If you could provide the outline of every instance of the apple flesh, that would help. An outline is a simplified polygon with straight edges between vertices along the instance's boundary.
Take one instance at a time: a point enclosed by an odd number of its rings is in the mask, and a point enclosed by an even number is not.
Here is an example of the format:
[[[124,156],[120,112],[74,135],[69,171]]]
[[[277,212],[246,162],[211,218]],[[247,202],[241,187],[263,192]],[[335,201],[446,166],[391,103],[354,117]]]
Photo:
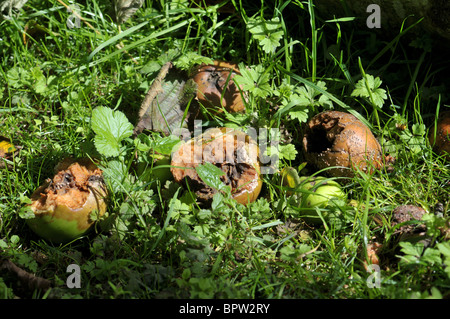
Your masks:
[[[217,190],[207,185],[198,175],[195,168],[200,164],[211,163],[221,169],[225,174],[220,178],[224,184],[231,187],[231,194],[233,199],[244,205],[254,201],[258,198],[262,185],[260,174],[259,148],[255,141],[248,135],[240,130],[228,128],[210,128],[202,134],[181,145],[172,155],[171,166],[171,171],[175,181],[184,184],[196,194],[198,201],[204,205],[210,204]]]
[[[49,179],[32,194],[30,207],[36,217],[27,220],[28,227],[39,236],[53,243],[64,243],[80,237],[88,232],[99,217],[103,216],[106,211],[106,204],[105,199],[107,195],[106,186],[103,179],[102,172],[94,163],[87,159],[76,160],[68,159],[57,165],[55,177]]]

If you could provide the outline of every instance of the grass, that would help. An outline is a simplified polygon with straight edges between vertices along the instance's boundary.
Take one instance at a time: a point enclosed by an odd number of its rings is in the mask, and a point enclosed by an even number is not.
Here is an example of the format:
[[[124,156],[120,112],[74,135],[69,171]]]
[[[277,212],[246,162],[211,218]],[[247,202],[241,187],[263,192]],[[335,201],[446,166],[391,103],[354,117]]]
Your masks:
[[[410,46],[407,29],[387,41],[371,31],[352,28],[352,20],[323,21],[312,5],[313,1],[266,1],[260,4],[224,1],[239,10],[234,14],[218,13],[218,7],[187,6],[187,1],[145,1],[142,8],[118,28],[108,2],[95,0],[80,4],[81,28],[69,28],[66,23],[70,14],[59,1],[29,1],[11,20],[0,20],[0,134],[21,148],[6,168],[0,169],[0,258],[10,260],[27,272],[51,281],[51,290],[30,289],[10,272],[0,269],[0,297],[5,298],[271,298],[295,298],[352,299],[449,297],[450,280],[448,240],[439,231],[449,218],[449,163],[431,150],[427,137],[439,111],[447,107],[448,97],[445,90],[448,61],[432,49]],[[371,127],[387,152],[396,157],[393,173],[358,174],[343,187],[350,201],[341,208],[348,217],[340,222],[312,225],[296,217],[298,212],[289,205],[290,199],[280,187],[278,174],[265,174],[263,190],[258,201],[245,207],[221,195],[217,195],[210,209],[200,208],[192,201],[191,194],[172,181],[146,180],[128,170],[136,159],[146,165],[152,166],[152,155],[138,149],[132,137],[124,139],[119,157],[108,158],[99,154],[92,142],[94,137],[90,122],[93,108],[104,106],[123,112],[135,126],[139,107],[159,68],[170,59],[186,69],[193,63],[185,56],[228,60],[251,66],[257,81],[247,81],[251,103],[242,117],[211,119],[210,123],[280,129],[283,147],[280,166],[302,167],[301,175],[318,173],[310,166],[303,167],[301,148],[302,123],[331,104],[334,108],[355,113]],[[53,173],[54,166],[66,156],[79,157],[89,155],[98,157],[110,179],[109,218],[101,222],[92,234],[66,244],[54,245],[32,234],[19,213],[31,193]],[[391,222],[393,208],[407,204],[419,205],[430,213],[427,223],[431,243],[422,252],[418,243],[405,246],[397,242]],[[369,93],[365,98],[351,95],[363,72],[380,78],[387,97],[379,106]],[[380,285],[374,288],[368,284],[372,274],[364,268],[368,246],[375,241],[383,245],[380,254]],[[67,266],[77,264],[81,271],[80,288],[67,288]],[[261,18],[277,22],[274,30],[260,38],[247,25],[263,26]],[[303,86],[315,92],[308,103],[299,105],[292,94]],[[443,203],[443,216],[435,216],[435,205]],[[162,137],[151,133],[146,141],[159,142]],[[273,105],[285,105],[284,111],[273,110]]]

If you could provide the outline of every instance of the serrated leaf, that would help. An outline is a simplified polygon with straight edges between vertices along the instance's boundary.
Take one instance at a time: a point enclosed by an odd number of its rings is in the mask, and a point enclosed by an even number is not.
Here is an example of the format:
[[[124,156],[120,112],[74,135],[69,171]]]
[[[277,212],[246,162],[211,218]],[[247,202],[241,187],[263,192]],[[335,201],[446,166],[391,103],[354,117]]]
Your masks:
[[[283,32],[281,28],[280,18],[276,17],[270,20],[266,21],[258,17],[259,18],[249,19],[248,24],[248,29],[255,39],[258,40],[263,49],[267,53],[272,53],[280,45],[280,41],[283,36]]]
[[[171,155],[172,151],[173,151],[175,146],[180,143],[180,139],[174,136],[175,135],[171,135],[166,137],[162,137],[156,140],[153,145],[152,145],[155,152],[165,155]]]
[[[98,107],[92,111],[91,126],[95,134],[94,142],[98,152],[107,157],[119,156],[120,150],[122,140],[132,135],[133,133],[133,125],[128,120],[124,113],[117,111],[113,111],[112,109],[105,107]]]
[[[289,114],[292,119],[296,119],[301,123],[305,123],[308,119],[308,109],[301,109],[303,110],[298,110],[290,111]]]
[[[250,68],[246,68],[243,64],[239,64],[241,75],[237,75],[233,78],[237,84],[241,85],[244,91],[249,91],[255,96],[263,98],[267,97],[271,92],[271,87],[269,82],[270,78],[269,74],[266,70],[262,65],[258,65]]]
[[[374,78],[371,74],[366,74],[366,76],[362,79],[357,82],[354,89],[350,95],[356,97],[361,97],[369,99],[376,106],[380,108],[383,106],[385,98],[387,99],[386,91],[379,87],[382,82],[379,77]]]
[[[450,242],[448,241],[440,243],[439,242],[436,246],[438,249],[444,256],[449,257],[450,257]]]
[[[298,152],[293,144],[288,144],[286,145],[280,145],[279,148],[279,158],[282,159],[291,160],[295,160],[296,156],[298,153]]]

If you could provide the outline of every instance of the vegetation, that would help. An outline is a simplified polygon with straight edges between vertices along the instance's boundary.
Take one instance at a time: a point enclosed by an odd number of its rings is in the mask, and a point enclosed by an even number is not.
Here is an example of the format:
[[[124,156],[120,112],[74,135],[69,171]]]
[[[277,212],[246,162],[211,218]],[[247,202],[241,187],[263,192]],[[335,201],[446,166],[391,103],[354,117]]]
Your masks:
[[[373,29],[353,27],[356,22],[348,18],[323,21],[311,1],[225,1],[205,6],[203,2],[148,0],[136,11],[113,10],[109,1],[95,0],[71,4],[72,12],[67,9],[68,2],[31,0],[0,21],[0,133],[18,149],[0,168],[0,298],[220,298],[448,298],[450,289],[450,243],[448,239],[450,166],[444,157],[434,153],[427,139],[440,111],[447,108],[448,59],[429,37],[412,36],[400,28],[395,37],[387,38]],[[298,217],[298,207],[281,183],[279,173],[263,175],[263,186],[259,199],[245,207],[231,199],[229,192],[217,192],[210,207],[199,207],[190,192],[160,172],[169,165],[154,166],[155,159],[167,159],[178,140],[152,131],[133,136],[141,103],[162,66],[170,60],[179,70],[188,70],[195,64],[218,59],[237,63],[242,73],[234,78],[249,95],[245,114],[218,114],[203,123],[205,127],[218,126],[278,129],[279,135],[268,138],[279,142],[279,168],[294,167],[301,176],[326,174],[304,163],[301,144],[302,124],[319,112],[330,109],[353,112],[369,126],[386,153],[395,158],[392,171],[380,170],[371,175],[360,171],[348,181],[337,179],[349,200],[319,209],[325,212],[341,212],[340,217],[312,224]],[[97,157],[110,191],[107,214],[89,235],[65,244],[48,243],[30,231],[25,220],[33,217],[26,208],[33,191],[54,173],[55,164],[67,157]],[[411,221],[407,225],[425,224],[427,230],[414,239],[400,240],[392,215],[395,207],[409,204],[422,207],[427,213],[421,222]],[[202,171],[205,181],[219,189],[217,172],[205,165]],[[70,284],[73,264],[80,268],[79,286]],[[13,271],[6,262],[15,264],[22,272]]]

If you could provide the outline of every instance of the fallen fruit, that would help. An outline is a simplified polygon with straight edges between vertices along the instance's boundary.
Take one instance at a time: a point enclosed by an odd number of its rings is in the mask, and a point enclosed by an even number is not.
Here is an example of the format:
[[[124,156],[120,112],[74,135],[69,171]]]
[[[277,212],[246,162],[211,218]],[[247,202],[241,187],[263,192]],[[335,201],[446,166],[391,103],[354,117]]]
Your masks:
[[[283,185],[286,190],[286,194],[292,196],[293,201],[298,208],[299,213],[299,217],[313,223],[320,223],[321,219],[317,212],[316,208],[336,207],[343,204],[346,200],[347,196],[340,184],[333,180],[327,179],[321,176],[305,176],[299,177],[297,171],[291,167],[285,167],[281,172],[282,187]],[[338,212],[330,210],[328,211],[323,210],[321,214],[325,219],[330,220],[338,216]]]
[[[17,154],[18,152],[17,148],[12,144],[10,143],[9,139],[6,138],[2,136],[0,136],[0,169],[6,167],[11,168],[11,165],[7,164],[7,162],[1,159],[12,160],[14,154]]]
[[[299,185],[301,181],[297,172],[293,167],[285,167],[281,172],[281,184],[287,189],[286,192],[287,195],[293,195],[296,189]]]
[[[300,191],[302,194],[301,206],[305,208],[312,208],[316,207],[320,208],[324,208],[332,204],[335,199],[344,200],[347,198],[346,194],[341,187],[340,184],[335,181],[327,179],[321,176],[311,177],[300,177]]]
[[[440,114],[437,121],[436,125],[431,128],[429,136],[429,141],[431,145],[436,152],[436,153],[440,155],[445,155],[446,160],[450,160],[450,111],[447,111]],[[434,134],[436,130],[436,135]]]
[[[49,179],[32,194],[30,207],[36,217],[26,220],[29,227],[39,236],[54,243],[64,243],[82,236],[90,230],[96,220],[106,212],[106,204],[105,200],[107,193],[101,170],[89,159],[81,159],[77,160],[67,159],[57,165],[55,169],[56,173],[52,179]]]
[[[213,65],[201,65],[194,69],[192,73],[192,78],[198,87],[197,92],[197,99],[204,107],[215,113],[221,112],[221,107],[225,108],[228,112],[243,112],[245,109],[245,105],[239,87],[234,83],[233,79],[236,74],[241,74],[237,66],[237,65],[222,61],[215,60]]]
[[[171,171],[176,182],[183,183],[192,191],[195,193],[199,202],[206,204],[210,203],[217,190],[207,185],[199,176],[195,168],[200,164],[206,163],[210,163],[221,169],[225,173],[220,179],[226,185],[231,187],[231,194],[233,199],[244,205],[257,199],[262,187],[262,183],[260,175],[259,148],[254,140],[248,135],[241,131],[228,128],[213,128],[183,144],[172,154]]]
[[[303,139],[303,148],[307,162],[315,166],[319,169],[334,167],[326,171],[330,175],[336,177],[340,176],[345,177],[352,177],[354,173],[353,169],[359,169],[365,172],[370,172],[374,169],[378,169],[382,167],[383,161],[381,146],[368,127],[354,116],[348,113],[336,111],[326,111],[316,115],[308,122]]]
[[[417,241],[425,239],[426,231],[426,226],[424,222],[420,222],[425,214],[428,213],[421,207],[413,205],[401,205],[396,207],[393,211],[392,216],[392,227],[399,225],[394,232],[394,235],[398,236],[400,241]],[[409,224],[408,222],[415,221],[413,220],[417,220],[417,224]]]

